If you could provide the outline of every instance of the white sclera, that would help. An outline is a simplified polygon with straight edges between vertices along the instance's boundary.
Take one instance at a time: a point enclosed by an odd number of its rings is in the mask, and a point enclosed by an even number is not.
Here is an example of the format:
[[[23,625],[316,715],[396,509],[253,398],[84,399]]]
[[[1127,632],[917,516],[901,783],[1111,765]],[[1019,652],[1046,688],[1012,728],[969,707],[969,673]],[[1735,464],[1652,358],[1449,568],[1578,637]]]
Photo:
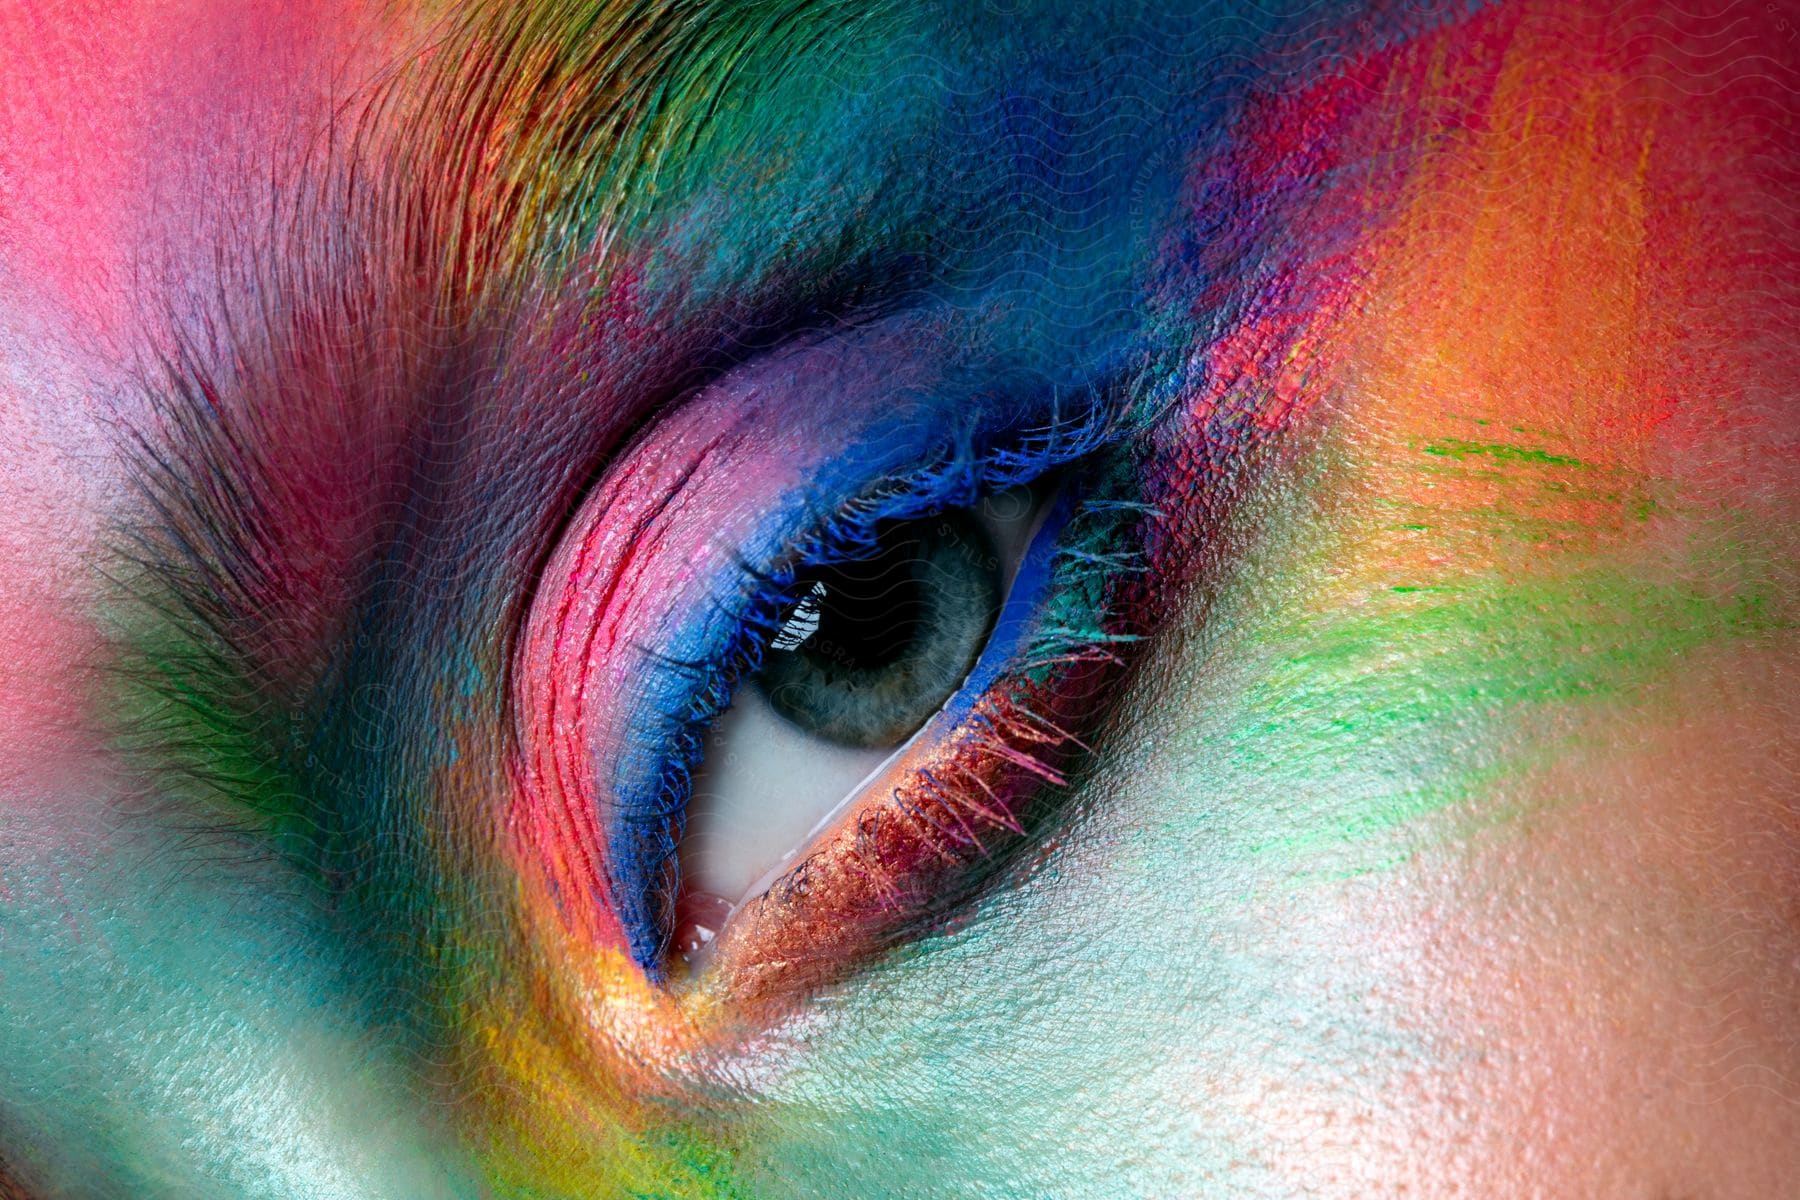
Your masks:
[[[776,713],[758,689],[746,685],[709,735],[706,759],[694,775],[682,853],[685,885],[739,902],[756,882],[800,845],[825,816],[893,752],[889,750],[837,746],[809,734]]]

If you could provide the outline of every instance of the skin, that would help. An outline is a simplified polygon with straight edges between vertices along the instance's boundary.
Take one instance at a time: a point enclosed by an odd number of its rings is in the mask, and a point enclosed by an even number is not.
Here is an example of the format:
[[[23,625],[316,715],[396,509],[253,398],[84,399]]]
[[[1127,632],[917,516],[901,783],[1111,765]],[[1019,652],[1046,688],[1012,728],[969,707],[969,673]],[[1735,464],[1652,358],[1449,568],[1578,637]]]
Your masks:
[[[1057,377],[1099,357],[1100,331],[1155,324],[1166,445],[1224,447],[1211,474],[1178,453],[1154,481],[1166,516],[1153,623],[1043,838],[955,923],[802,989],[719,988],[668,1000],[598,932],[542,902],[558,878],[531,835],[485,857],[470,830],[510,803],[504,773],[438,781],[381,811],[444,836],[445,883],[389,905],[321,883],[322,843],[249,819],[227,822],[119,736],[141,611],[117,595],[118,534],[150,520],[120,431],[159,429],[146,365],[250,290],[247,265],[308,251],[271,240],[271,178],[296,186],[352,153],[316,135],[441,28],[416,11],[198,3],[0,15],[10,107],[0,138],[0,1058],[0,1193],[33,1197],[822,1196],[1780,1196],[1800,1164],[1800,819],[1793,739],[1796,599],[1790,112],[1800,61],[1793,22],[1760,7],[1580,15],[1545,3],[1435,21],[1413,11],[1348,14],[1330,38],[1252,22],[1241,38],[1267,87],[1259,106],[1224,81],[1177,121],[1168,82],[1225,76],[1211,23],[1172,21],[1109,58],[1068,49],[1130,18],[1002,14],[974,47],[930,14],[836,32],[784,83],[725,92],[742,138],[692,146],[694,175],[568,174],[548,211],[601,211],[571,249],[545,250],[529,207],[457,277],[550,279],[615,229],[605,263],[659,264],[697,297],[745,295],[783,233],[803,274],[835,230],[859,237],[934,186],[962,201],[984,182],[943,167],[957,86],[1027,94],[1061,61],[1068,110],[1152,116],[1071,124],[1068,159],[1092,155],[1091,192],[1005,192],[1019,225],[951,224],[927,255],[971,261],[960,317],[1018,291],[981,346]],[[925,378],[957,339],[884,327],[826,364],[841,387],[780,417],[838,431],[892,400],[893,354]],[[448,120],[404,71],[368,152],[385,161]],[[440,721],[478,773],[511,675],[477,672],[475,715]],[[909,136],[932,148],[873,206],[859,165]],[[1242,243],[1219,322],[1193,320],[1207,273]],[[500,630],[506,605],[470,599],[448,626]],[[303,653],[332,635],[281,624],[271,600],[267,628]],[[1033,275],[990,247],[1009,228],[1033,246]],[[1119,314],[1145,278],[1161,280],[1165,304]],[[419,927],[467,958],[420,964]],[[640,349],[602,359],[601,385],[626,379]],[[257,694],[311,721],[275,673]],[[694,405],[734,412],[731,374]],[[1231,180],[1236,198],[1209,212],[1203,179]],[[557,148],[522,141],[517,161],[548,164]]]

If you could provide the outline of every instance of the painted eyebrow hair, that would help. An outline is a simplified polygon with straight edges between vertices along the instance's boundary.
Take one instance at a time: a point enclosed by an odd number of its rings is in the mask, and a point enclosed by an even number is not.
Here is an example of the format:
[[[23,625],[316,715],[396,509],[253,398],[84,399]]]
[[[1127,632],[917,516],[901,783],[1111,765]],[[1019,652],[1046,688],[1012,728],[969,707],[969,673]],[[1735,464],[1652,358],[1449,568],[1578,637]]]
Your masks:
[[[0,1200],[32,1200],[30,1194],[25,1191],[23,1187],[15,1181],[5,1161],[0,1158]]]

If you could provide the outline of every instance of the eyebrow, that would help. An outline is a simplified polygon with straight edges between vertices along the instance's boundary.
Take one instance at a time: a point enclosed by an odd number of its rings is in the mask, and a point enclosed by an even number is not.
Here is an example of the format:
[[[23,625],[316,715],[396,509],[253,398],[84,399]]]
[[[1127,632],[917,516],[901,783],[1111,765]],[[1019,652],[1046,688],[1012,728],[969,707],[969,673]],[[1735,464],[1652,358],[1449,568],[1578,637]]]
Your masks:
[[[588,482],[645,417],[766,346],[901,302],[957,268],[942,261],[957,229],[1004,229],[996,213],[1056,181],[1051,108],[1014,88],[992,120],[1026,129],[1008,145],[965,145],[985,113],[941,79],[919,83],[900,10],[815,2],[769,7],[708,2],[701,10],[619,2],[595,7],[482,3],[452,14],[415,53],[358,95],[315,146],[296,147],[268,219],[219,256],[225,273],[204,316],[173,321],[175,344],[144,380],[152,418],[129,433],[129,453],[149,517],[127,536],[136,610],[138,743],[253,823],[282,825],[310,853],[309,827],[365,828],[370,801],[334,813],[295,809],[302,796],[392,791],[327,758],[373,722],[368,695],[398,703],[395,680],[432,678],[431,654],[459,660],[463,686],[492,686],[505,672],[500,636],[518,616],[525,581]],[[861,136],[887,134],[890,113],[914,139],[888,161],[865,145],[860,159],[816,148],[852,136],[797,101],[853,78]],[[948,166],[899,187],[899,170],[931,146],[934,129]],[[734,186],[765,210],[733,211]]]

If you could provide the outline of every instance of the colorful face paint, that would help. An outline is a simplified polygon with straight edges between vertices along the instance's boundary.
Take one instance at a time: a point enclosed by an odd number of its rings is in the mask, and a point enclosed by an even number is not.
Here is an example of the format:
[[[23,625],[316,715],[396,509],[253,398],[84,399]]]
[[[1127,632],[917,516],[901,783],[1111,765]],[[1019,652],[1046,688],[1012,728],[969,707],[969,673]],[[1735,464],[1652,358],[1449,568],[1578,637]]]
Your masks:
[[[1644,1031],[1726,1045],[1683,1014],[1742,1011],[1653,956],[1723,979],[1712,945],[1792,947],[1712,878],[1653,870],[1658,839],[1742,848],[1706,822],[1763,821],[1732,878],[1791,879],[1791,816],[1741,761],[1695,826],[1612,807],[1612,839],[1567,830],[1620,792],[1644,746],[1682,725],[1713,672],[1762,681],[1732,712],[1754,732],[1773,710],[1759,664],[1793,625],[1792,465],[1785,453],[1787,230],[1780,217],[1788,50],[1734,75],[1701,50],[1668,67],[1669,12],[1506,5],[1449,11],[961,6],[473,5],[384,18],[320,61],[380,60],[313,135],[270,150],[281,187],[224,189],[192,222],[223,248],[151,325],[117,421],[132,499],[112,523],[101,617],[120,633],[94,704],[124,795],[65,902],[37,856],[0,857],[0,1014],[0,1182],[153,1195],[195,1176],[220,1195],[1106,1195],[1631,1194],[1647,1176],[1494,1178],[1542,1111],[1580,1129],[1583,1080],[1643,1088],[1704,1072]],[[866,553],[895,522],[937,518],[1024,482],[1055,494],[972,670],[688,963],[672,953],[692,773],[729,771],[709,737],[796,610],[796,582]],[[135,836],[183,869],[164,892],[115,861]],[[1706,1093],[1733,1126],[1778,1144],[1779,1119]],[[1730,1024],[1743,1058],[1784,1064],[1772,1035]],[[77,1027],[52,1019],[72,989],[94,998]],[[374,1156],[362,1113],[402,1150]],[[195,842],[243,866],[210,871]]]

